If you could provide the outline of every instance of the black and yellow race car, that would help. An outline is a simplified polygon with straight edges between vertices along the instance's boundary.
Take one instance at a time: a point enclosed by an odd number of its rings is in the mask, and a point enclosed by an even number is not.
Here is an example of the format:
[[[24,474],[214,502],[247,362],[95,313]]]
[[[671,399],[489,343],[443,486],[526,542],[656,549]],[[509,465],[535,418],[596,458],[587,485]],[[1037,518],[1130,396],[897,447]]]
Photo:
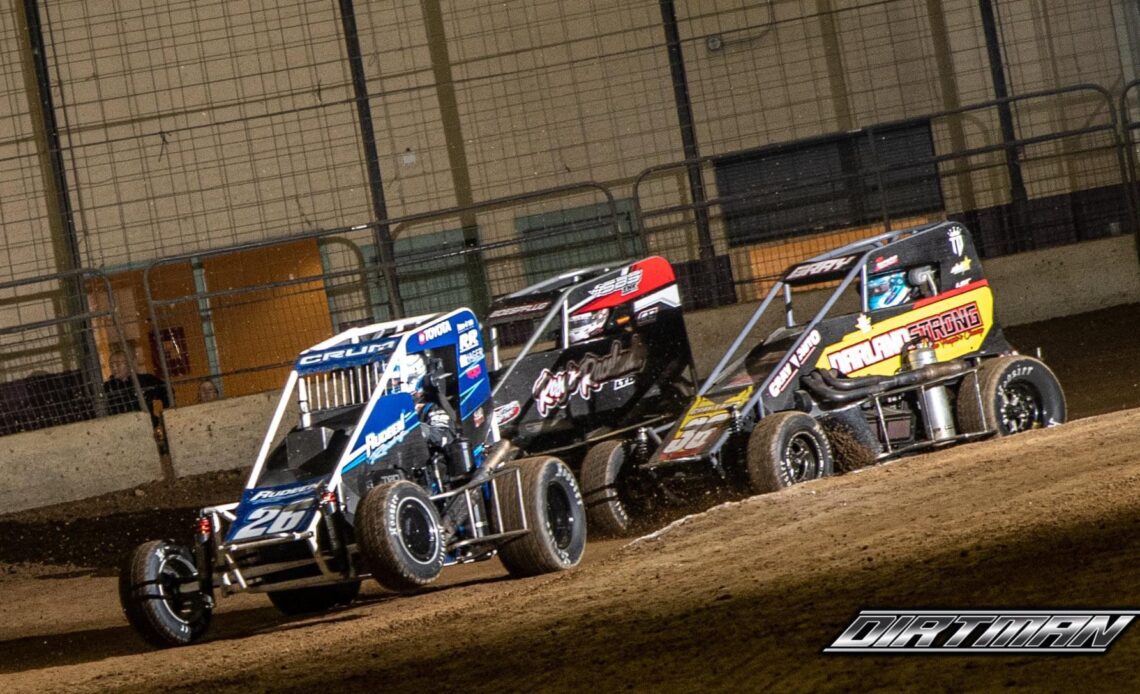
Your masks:
[[[930,447],[1064,423],[1067,403],[1055,375],[1040,359],[1018,353],[1009,345],[995,316],[995,298],[967,228],[957,222],[942,222],[890,232],[838,248],[788,268],[772,287],[673,427],[662,437],[647,429],[631,442],[609,442],[590,451],[583,462],[582,479],[603,479],[606,495],[592,500],[591,529],[621,533],[645,507],[726,482],[759,494],[831,474],[837,464],[854,466],[856,459],[879,461]],[[797,320],[795,305],[818,306],[806,320]],[[783,315],[772,321],[775,304],[782,303]]]

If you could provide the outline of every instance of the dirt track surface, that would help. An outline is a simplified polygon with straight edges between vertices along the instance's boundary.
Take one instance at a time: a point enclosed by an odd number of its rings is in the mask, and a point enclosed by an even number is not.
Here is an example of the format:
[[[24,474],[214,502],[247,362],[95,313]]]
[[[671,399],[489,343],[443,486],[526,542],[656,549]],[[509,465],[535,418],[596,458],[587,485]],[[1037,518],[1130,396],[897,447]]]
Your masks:
[[[435,591],[400,598],[371,587],[353,607],[310,619],[285,618],[255,594],[223,599],[207,642],[174,651],[152,651],[129,630],[118,608],[113,567],[119,553],[142,539],[174,533],[189,510],[166,510],[234,497],[241,478],[224,474],[196,481],[195,489],[158,487],[0,519],[0,684],[6,691],[201,690],[519,691],[900,689],[947,690],[996,688],[1136,690],[1140,676],[1140,627],[1133,625],[1106,656],[1047,656],[869,657],[824,655],[820,652],[862,608],[1137,608],[1140,603],[1140,412],[1120,408],[1140,406],[1140,342],[1132,333],[1140,312],[1135,306],[1008,331],[1025,352],[1040,344],[1066,389],[1075,421],[1058,428],[947,449],[721,506],[689,517],[645,540],[590,543],[585,564],[571,573],[511,581],[496,561],[448,570]]]

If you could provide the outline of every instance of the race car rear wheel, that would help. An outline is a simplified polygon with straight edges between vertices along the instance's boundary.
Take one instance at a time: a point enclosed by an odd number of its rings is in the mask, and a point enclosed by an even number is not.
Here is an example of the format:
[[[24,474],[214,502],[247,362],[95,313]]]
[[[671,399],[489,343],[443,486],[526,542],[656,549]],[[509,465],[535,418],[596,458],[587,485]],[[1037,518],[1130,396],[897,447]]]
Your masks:
[[[139,545],[128,557],[121,569],[119,577],[119,592],[121,604],[128,621],[148,643],[160,647],[167,647],[187,645],[201,638],[206,632],[212,618],[212,598],[201,591],[195,559],[189,548],[166,540],[156,540]]]
[[[578,564],[584,552],[586,541],[586,513],[580,489],[570,468],[557,458],[543,457],[518,460],[512,464],[520,472],[522,507],[519,503],[519,492],[514,475],[506,475],[499,487],[499,499],[505,530],[524,528],[523,512],[530,532],[507,541],[500,549],[500,558],[510,574],[517,577],[532,576],[572,568]]]
[[[747,478],[749,489],[755,493],[765,493],[779,490],[798,483],[831,475],[833,468],[833,457],[828,439],[820,423],[805,413],[792,411],[775,413],[763,418],[753,430],[749,438],[747,452]]]
[[[629,532],[633,519],[631,512],[636,514],[636,503],[630,493],[626,478],[630,472],[627,466],[627,452],[622,440],[608,440],[599,443],[590,448],[582,462],[580,478],[590,533],[599,536],[620,536]]]
[[[349,605],[359,593],[361,585],[360,580],[329,585],[322,585],[267,592],[268,598],[275,607],[284,614],[293,615],[322,612],[339,605]]]
[[[357,509],[355,526],[356,536],[367,569],[382,586],[394,591],[408,591],[427,585],[438,577],[444,563],[445,545],[438,511],[425,490],[410,481],[400,480],[377,486],[368,493]]]
[[[958,392],[957,407],[959,425],[963,433],[994,431],[999,437],[1033,429],[1054,426],[1066,421],[1067,409],[1063,391],[1054,373],[1040,360],[1028,356],[1014,355],[995,358],[983,362],[977,373],[977,379],[967,374]]]

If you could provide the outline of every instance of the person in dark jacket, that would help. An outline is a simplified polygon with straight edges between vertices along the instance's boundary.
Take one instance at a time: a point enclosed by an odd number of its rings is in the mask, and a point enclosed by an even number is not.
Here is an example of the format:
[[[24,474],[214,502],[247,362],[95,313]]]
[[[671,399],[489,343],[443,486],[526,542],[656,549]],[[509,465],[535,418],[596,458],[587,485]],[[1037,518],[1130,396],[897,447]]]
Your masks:
[[[103,387],[106,394],[109,414],[119,414],[132,411],[140,411],[140,406],[131,381],[129,364],[126,354],[121,350],[115,350],[110,357],[111,377],[104,382]],[[159,416],[155,406],[155,402],[161,402],[164,408],[170,407],[165,382],[153,375],[146,373],[138,373],[137,377],[154,426],[158,427],[160,423]]]

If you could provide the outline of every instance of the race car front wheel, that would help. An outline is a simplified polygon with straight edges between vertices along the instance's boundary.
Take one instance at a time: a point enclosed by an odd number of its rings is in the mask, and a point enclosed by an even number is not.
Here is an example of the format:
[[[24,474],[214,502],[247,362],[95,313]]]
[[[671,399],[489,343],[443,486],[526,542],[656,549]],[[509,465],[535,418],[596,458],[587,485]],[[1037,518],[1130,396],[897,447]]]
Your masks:
[[[366,567],[372,575],[382,586],[394,591],[408,591],[427,585],[437,578],[444,564],[445,546],[438,511],[425,490],[410,481],[402,480],[379,485],[367,493],[356,512],[355,532]]]
[[[994,358],[984,362],[977,371],[976,378],[966,375],[959,390],[956,404],[960,428],[964,434],[991,431],[1000,436],[1010,435],[1031,429],[1053,426],[1066,421],[1067,411],[1065,397],[1056,376],[1044,363],[1035,358],[1021,355],[1014,355]]]
[[[636,505],[630,494],[626,478],[630,472],[627,466],[627,453],[622,441],[608,440],[599,443],[590,448],[582,462],[580,477],[590,532],[597,536],[621,536],[628,532],[633,521],[631,514]]]
[[[779,490],[798,483],[831,475],[833,468],[833,457],[827,436],[819,422],[802,412],[778,412],[763,418],[752,431],[748,441],[746,477],[750,490],[755,493],[765,493]]]
[[[194,556],[189,548],[169,541],[160,540],[143,543],[129,555],[119,574],[119,592],[121,604],[128,621],[148,643],[160,647],[170,647],[190,644],[204,635],[210,623],[212,614],[212,598],[201,591]]]
[[[323,612],[339,605],[347,605],[353,601],[359,593],[361,585],[360,580],[329,585],[322,585],[267,592],[268,597],[272,604],[282,613],[289,616],[311,613]]]
[[[505,530],[520,529],[526,525],[531,531],[506,542],[500,549],[500,559],[510,574],[517,577],[532,576],[572,568],[578,564],[584,552],[586,541],[586,513],[580,489],[570,468],[557,458],[543,457],[518,460],[511,464],[519,470],[520,490],[513,475],[506,475],[499,487],[499,501]]]

